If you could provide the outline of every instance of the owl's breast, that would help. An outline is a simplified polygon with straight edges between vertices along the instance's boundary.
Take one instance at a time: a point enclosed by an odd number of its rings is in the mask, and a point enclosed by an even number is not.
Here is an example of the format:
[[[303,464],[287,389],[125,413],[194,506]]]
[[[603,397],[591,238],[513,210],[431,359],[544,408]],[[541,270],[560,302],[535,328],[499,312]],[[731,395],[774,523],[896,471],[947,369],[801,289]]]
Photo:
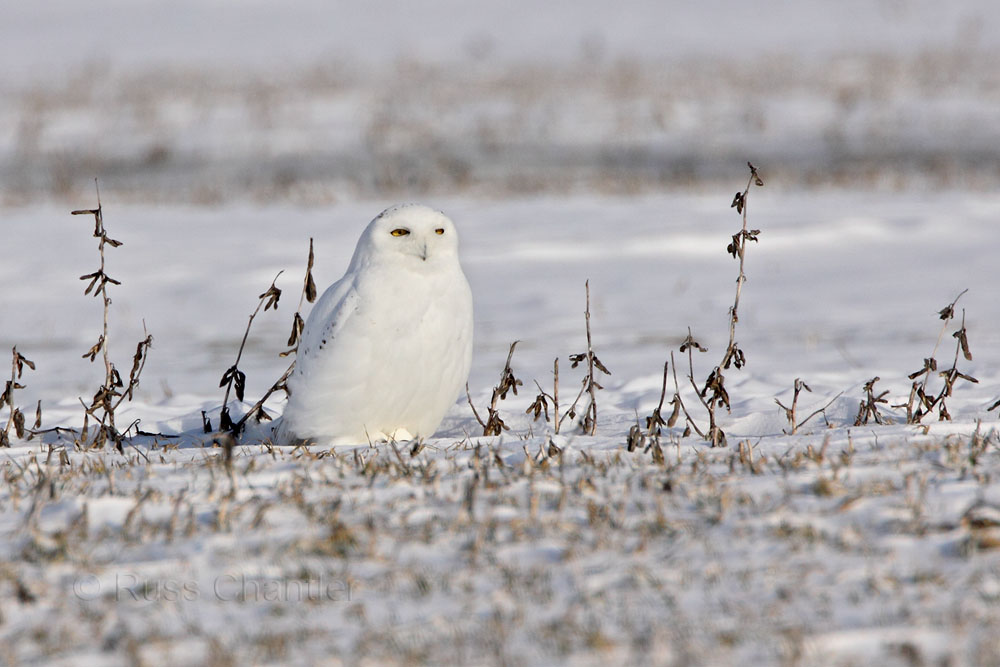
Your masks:
[[[408,339],[418,345],[426,345],[428,341],[419,336],[413,337],[414,329],[430,328],[430,334],[443,335],[457,327],[462,328],[467,324],[471,326],[472,310],[471,292],[464,274],[456,263],[454,267],[448,265],[447,270],[424,272],[402,270],[375,272],[358,285],[359,300],[358,314],[366,324]]]

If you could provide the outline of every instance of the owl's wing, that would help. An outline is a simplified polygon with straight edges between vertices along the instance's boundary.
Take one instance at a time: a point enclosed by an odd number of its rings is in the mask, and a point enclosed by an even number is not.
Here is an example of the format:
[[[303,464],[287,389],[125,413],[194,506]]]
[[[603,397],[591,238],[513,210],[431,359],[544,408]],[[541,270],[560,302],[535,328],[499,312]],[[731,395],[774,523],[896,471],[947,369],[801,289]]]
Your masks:
[[[299,343],[300,354],[308,349],[310,354],[315,354],[325,345],[325,341],[333,340],[339,332],[356,312],[358,297],[354,277],[346,274],[343,278],[330,286],[318,300],[308,318]]]

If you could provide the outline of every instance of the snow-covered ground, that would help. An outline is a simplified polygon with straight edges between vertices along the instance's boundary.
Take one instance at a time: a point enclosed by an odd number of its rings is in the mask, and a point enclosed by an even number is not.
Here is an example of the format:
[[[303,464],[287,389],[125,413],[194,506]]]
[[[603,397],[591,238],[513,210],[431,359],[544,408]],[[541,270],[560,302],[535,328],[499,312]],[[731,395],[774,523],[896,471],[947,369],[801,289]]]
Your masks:
[[[1000,654],[1000,444],[1000,301],[996,298],[1000,13],[992,1],[614,3],[453,3],[370,2],[347,13],[336,3],[95,2],[84,7],[63,0],[10,7],[0,25],[0,244],[0,351],[14,347],[30,361],[12,397],[31,425],[40,400],[43,432],[0,452],[0,659],[12,664],[583,664],[992,665]],[[320,288],[339,277],[367,220],[399,200],[419,200],[455,219],[477,313],[470,397],[483,415],[512,340],[519,390],[498,405],[509,432],[485,438],[465,399],[458,401],[435,438],[423,443],[308,450],[269,446],[265,426],[253,426],[228,454],[202,432],[203,410],[218,425],[222,373],[234,362],[248,317],[279,270],[280,307],[257,315],[241,362],[251,402],[278,379],[312,237]],[[678,348],[689,331],[708,351],[694,353],[694,379],[703,382],[726,349],[738,264],[725,250],[742,222],[729,203],[747,181],[746,159],[757,163],[767,184],[749,192],[749,226],[762,232],[748,247],[736,338],[748,363],[724,372],[733,410],[719,412],[727,446],[713,448],[678,423],[652,438],[646,420],[660,401],[664,362],[674,355],[680,393],[700,429],[708,424]],[[77,447],[84,408],[103,378],[103,365],[80,357],[101,335],[102,307],[79,279],[99,266],[92,219],[68,214],[94,205],[93,177],[100,177],[106,228],[124,246],[105,249],[111,294],[109,350],[123,376],[147,331],[154,339],[138,390],[116,419],[144,431],[117,450]],[[553,359],[558,358],[563,413],[584,378],[568,357],[585,351],[584,284],[589,280],[594,351],[613,374],[599,377],[597,433],[526,414],[539,389],[553,394]],[[946,405],[953,420],[906,424],[910,378],[933,353],[939,371],[961,371]],[[867,381],[875,377],[880,421],[855,425]],[[796,434],[775,399],[790,406],[797,377],[812,389],[798,396]],[[955,348],[963,316],[972,360]],[[964,290],[951,321],[937,314]]]

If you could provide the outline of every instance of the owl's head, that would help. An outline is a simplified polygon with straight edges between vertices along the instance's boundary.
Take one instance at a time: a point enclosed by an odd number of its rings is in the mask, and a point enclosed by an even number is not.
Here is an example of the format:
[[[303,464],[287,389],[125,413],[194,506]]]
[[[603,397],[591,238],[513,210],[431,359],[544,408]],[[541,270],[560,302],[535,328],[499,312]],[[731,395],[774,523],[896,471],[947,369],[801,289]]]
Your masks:
[[[368,226],[359,240],[354,261],[390,260],[412,262],[416,265],[432,265],[442,261],[453,261],[457,256],[458,241],[455,227],[452,221],[442,213],[424,205],[418,204],[404,204],[390,207],[378,215]]]

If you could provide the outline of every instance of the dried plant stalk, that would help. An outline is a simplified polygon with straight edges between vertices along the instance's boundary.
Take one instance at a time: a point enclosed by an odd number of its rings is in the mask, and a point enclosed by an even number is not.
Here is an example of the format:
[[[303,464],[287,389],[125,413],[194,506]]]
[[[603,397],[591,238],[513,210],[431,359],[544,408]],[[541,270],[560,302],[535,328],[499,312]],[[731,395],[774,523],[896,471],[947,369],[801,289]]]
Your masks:
[[[305,323],[301,311],[304,302],[314,303],[317,298],[317,291],[312,272],[315,257],[313,243],[313,238],[310,238],[307,266],[303,281],[303,286],[298,306],[293,318],[292,330],[287,344],[292,347],[278,355],[284,357],[297,353]],[[263,408],[267,400],[278,391],[288,392],[287,381],[291,376],[295,367],[294,359],[279,379],[275,381],[263,395],[234,425],[232,429],[237,435],[242,432],[248,419],[253,416],[258,422],[272,419]],[[273,303],[277,309],[277,297]]]
[[[220,419],[220,429],[238,436],[245,421],[242,418],[238,424],[232,420],[228,407],[230,392],[234,391],[238,401],[242,402],[244,398],[246,377],[245,373],[238,368],[244,351],[248,336],[254,320],[262,308],[266,311],[272,308],[276,309],[282,292],[275,284],[277,279],[284,271],[279,271],[266,291],[258,296],[259,300],[257,306],[249,318],[234,364],[226,370],[221,379],[219,387],[225,387],[225,391]]]
[[[14,405],[14,393],[16,389],[22,389],[26,387],[17,381],[22,377],[25,365],[35,371],[35,364],[19,353],[15,345],[12,349],[12,363],[10,380],[6,382],[4,390],[0,397],[0,410],[6,405],[9,409],[9,416],[3,431],[0,431],[0,447],[10,447],[10,432],[12,427],[17,438],[21,439],[25,437],[24,414]],[[40,427],[40,401],[39,403],[35,428]]]
[[[938,313],[943,323],[930,357],[924,359],[922,368],[912,373],[908,377],[912,382],[909,397],[906,403],[893,407],[906,407],[908,424],[919,424],[924,417],[937,410],[940,420],[950,420],[951,416],[946,405],[946,399],[951,396],[955,383],[960,379],[973,383],[978,383],[977,379],[958,370],[959,353],[968,361],[972,360],[965,323],[965,312],[963,308],[960,328],[952,334],[957,339],[953,362],[950,368],[938,372],[937,351],[950,322],[955,317],[955,307],[958,301],[969,289],[961,291],[953,301]],[[936,372],[943,379],[943,385],[937,394],[928,392],[928,385],[931,375]]]
[[[878,409],[879,404],[887,404],[885,397],[889,394],[888,390],[883,391],[876,395],[874,392],[874,385],[882,378],[875,376],[864,385],[864,389],[866,393],[866,397],[859,405],[859,411],[854,424],[856,426],[868,424],[870,419],[881,425],[887,422]]]
[[[726,389],[724,371],[733,366],[740,370],[746,362],[745,354],[739,347],[736,340],[736,325],[739,320],[739,308],[743,285],[747,280],[744,268],[746,247],[748,241],[758,242],[760,230],[748,229],[748,200],[751,187],[764,185],[755,166],[748,161],[750,172],[747,184],[743,191],[737,192],[731,205],[742,217],[742,229],[732,236],[732,241],[727,247],[727,252],[740,262],[733,305],[729,310],[729,342],[719,365],[713,369],[700,389],[695,385],[693,377],[693,362],[691,351],[694,346],[701,351],[706,350],[693,341],[690,331],[687,338],[681,346],[681,351],[689,351],[690,380],[709,416],[709,427],[705,438],[710,441],[713,447],[725,445],[725,434],[718,424],[717,415],[718,408],[723,407],[728,411],[731,407],[729,395]],[[689,424],[694,425],[688,414]]]
[[[604,388],[595,380],[595,369],[607,375],[612,374],[598,358],[594,352],[590,322],[591,321],[589,279],[585,283],[586,302],[585,319],[587,349],[585,353],[570,355],[571,367],[576,368],[582,361],[587,363],[587,372],[582,381],[582,390],[588,395],[589,399],[581,425],[583,432],[589,435],[595,435],[598,409],[596,391]],[[572,412],[577,402],[574,402]]]
[[[500,416],[499,411],[499,402],[505,399],[509,391],[517,396],[517,386],[522,386],[522,381],[516,378],[513,373],[511,367],[512,356],[518,341],[513,341],[510,346],[503,370],[498,384],[494,387],[488,409],[486,422],[481,418],[471,399],[468,384],[466,384],[467,399],[477,421],[483,429],[483,436],[498,435],[509,428]]]
[[[100,264],[97,271],[81,276],[80,280],[89,281],[84,294],[101,295],[103,309],[102,330],[98,340],[82,357],[94,362],[98,354],[101,354],[105,370],[105,379],[94,395],[89,405],[82,401],[85,411],[85,425],[81,433],[81,441],[87,443],[86,423],[91,416],[99,426],[91,446],[102,447],[109,439],[119,451],[123,452],[122,441],[125,436],[117,428],[115,421],[115,411],[125,399],[131,401],[143,370],[148,352],[152,345],[153,339],[144,328],[145,338],[137,344],[127,387],[111,360],[109,343],[110,335],[109,318],[111,301],[108,291],[108,285],[118,285],[122,283],[107,274],[105,250],[107,246],[114,248],[120,247],[123,243],[108,236],[104,223],[99,188],[95,179],[98,206],[94,209],[73,210],[71,215],[93,215],[95,225],[93,235],[98,241]]]

